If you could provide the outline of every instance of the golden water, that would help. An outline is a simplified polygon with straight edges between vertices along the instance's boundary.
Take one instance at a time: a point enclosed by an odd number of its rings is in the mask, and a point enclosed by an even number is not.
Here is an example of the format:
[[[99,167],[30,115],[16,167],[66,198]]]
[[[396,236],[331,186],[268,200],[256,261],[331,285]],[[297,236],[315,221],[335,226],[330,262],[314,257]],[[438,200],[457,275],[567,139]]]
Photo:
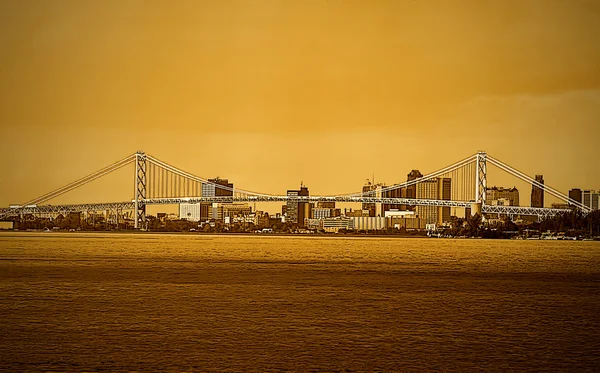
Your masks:
[[[2,233],[0,241],[0,370],[23,371],[169,370],[174,371],[420,371],[594,371],[600,367],[600,242],[414,239],[311,237],[110,234]]]

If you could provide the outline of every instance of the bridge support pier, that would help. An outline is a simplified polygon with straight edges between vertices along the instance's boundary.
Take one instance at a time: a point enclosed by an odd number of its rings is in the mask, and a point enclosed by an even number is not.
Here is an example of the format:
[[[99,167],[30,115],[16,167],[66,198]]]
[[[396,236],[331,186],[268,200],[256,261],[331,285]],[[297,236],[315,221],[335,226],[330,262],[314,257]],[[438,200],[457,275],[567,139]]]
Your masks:
[[[486,178],[487,172],[487,156],[486,152],[479,151],[476,156],[476,175],[475,202],[481,203],[481,206],[484,206],[486,201],[486,194],[487,182]]]
[[[135,179],[135,188],[134,211],[135,218],[134,225],[135,229],[139,229],[141,223],[141,227],[145,228],[146,222],[146,207],[144,201],[146,198],[146,160],[146,154],[141,151],[136,152]]]

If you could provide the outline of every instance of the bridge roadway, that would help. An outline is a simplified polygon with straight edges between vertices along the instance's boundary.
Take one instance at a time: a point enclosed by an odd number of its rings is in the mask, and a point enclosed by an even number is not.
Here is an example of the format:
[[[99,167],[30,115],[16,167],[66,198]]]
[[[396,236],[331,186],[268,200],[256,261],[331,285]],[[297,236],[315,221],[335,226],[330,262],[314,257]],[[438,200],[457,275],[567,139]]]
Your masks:
[[[469,201],[460,201],[404,198],[386,198],[351,196],[294,196],[276,195],[270,196],[265,195],[261,196],[208,197],[147,198],[142,201],[144,205],[155,205],[189,203],[214,203],[257,202],[286,202],[290,200],[297,202],[331,202],[354,203],[377,203],[397,205],[422,206],[449,207],[470,208],[473,202]],[[125,202],[99,203],[60,205],[35,205],[0,209],[0,218],[30,214],[66,214],[70,212],[101,211],[111,210],[113,211],[132,210],[136,209],[134,201]],[[571,211],[567,209],[539,208],[514,206],[500,206],[482,205],[482,212],[487,213],[509,215],[529,215],[543,217],[553,216],[559,213]]]

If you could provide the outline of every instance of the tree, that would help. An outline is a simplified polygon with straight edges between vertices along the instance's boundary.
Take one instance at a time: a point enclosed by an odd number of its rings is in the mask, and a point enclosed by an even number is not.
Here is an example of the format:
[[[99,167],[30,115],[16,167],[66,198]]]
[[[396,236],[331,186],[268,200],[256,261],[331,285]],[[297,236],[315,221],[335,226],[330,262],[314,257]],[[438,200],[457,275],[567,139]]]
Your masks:
[[[469,218],[467,218],[468,227],[467,230],[467,235],[470,236],[479,236],[481,223],[482,221],[482,216],[477,213]]]

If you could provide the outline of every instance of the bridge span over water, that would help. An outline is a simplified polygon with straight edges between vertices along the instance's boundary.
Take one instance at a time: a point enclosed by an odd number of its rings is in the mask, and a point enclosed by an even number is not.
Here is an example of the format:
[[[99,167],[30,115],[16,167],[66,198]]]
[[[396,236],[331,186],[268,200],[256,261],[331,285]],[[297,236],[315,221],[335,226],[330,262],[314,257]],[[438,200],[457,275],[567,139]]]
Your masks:
[[[187,172],[148,154],[139,151],[115,163],[55,190],[24,203],[0,209],[0,219],[27,214],[62,214],[79,211],[133,211],[135,227],[139,227],[146,221],[146,206],[171,204],[213,202],[229,203],[234,202],[313,202],[373,203],[410,206],[428,206],[462,208],[474,208],[485,214],[530,215],[541,217],[551,216],[578,208],[585,213],[591,211],[588,207],[570,198],[565,194],[547,185],[490,156],[484,152],[480,152],[433,172],[413,180],[382,187],[376,191],[364,191],[335,195],[290,196],[257,192],[226,186]],[[486,204],[488,164],[493,166],[569,205],[569,209],[559,208],[495,205]],[[133,198],[119,202],[61,204],[55,205],[49,203],[55,198],[74,190],[124,167],[133,165],[135,169]],[[451,180],[451,187],[444,199],[418,198],[401,197],[400,192],[411,188],[415,190],[419,184],[425,185],[441,178]],[[219,190],[223,196],[215,195],[214,190]],[[214,193],[205,193],[211,189]]]

